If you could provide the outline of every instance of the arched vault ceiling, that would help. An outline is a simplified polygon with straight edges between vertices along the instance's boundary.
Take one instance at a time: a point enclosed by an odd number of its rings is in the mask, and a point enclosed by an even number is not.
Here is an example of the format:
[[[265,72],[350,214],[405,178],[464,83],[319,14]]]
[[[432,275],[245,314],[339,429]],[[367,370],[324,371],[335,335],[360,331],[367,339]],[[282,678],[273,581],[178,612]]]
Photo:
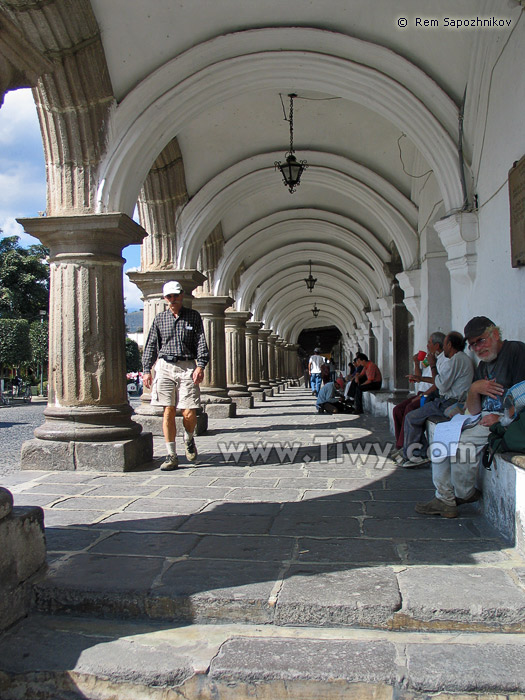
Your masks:
[[[366,304],[372,308],[376,308],[376,299],[380,295],[378,281],[362,267],[357,267],[347,256],[319,249],[319,244],[306,242],[303,246],[284,246],[279,251],[265,256],[251,266],[248,274],[243,274],[237,295],[236,306],[238,310],[251,310],[254,295],[258,286],[263,280],[276,275],[283,271],[288,273],[291,268],[299,264],[304,267],[304,261],[310,258],[315,259],[319,269],[326,266],[330,269],[338,270],[359,285],[360,295],[366,300]]]
[[[374,258],[380,259],[382,263],[388,262],[391,256],[389,250],[375,237],[373,233],[352,219],[330,211],[306,207],[295,207],[276,211],[265,217],[252,222],[229,238],[225,245],[222,259],[217,272],[217,288],[225,289],[229,288],[230,276],[242,261],[249,263],[259,255],[255,248],[261,233],[266,237],[271,231],[277,233],[276,227],[293,223],[308,228],[309,222],[313,222],[317,225],[321,224],[330,229],[345,231],[356,250],[364,250],[363,246],[370,252]]]
[[[325,200],[336,193],[341,195],[338,201],[339,207],[345,207],[345,213],[348,217],[358,208],[365,222],[365,227],[371,230],[385,248],[394,240],[405,267],[409,267],[418,255],[418,236],[411,220],[415,219],[415,206],[396,192],[380,177],[368,177],[380,191],[385,189],[388,199],[369,185],[354,178],[345,171],[352,171],[352,164],[337,156],[306,151],[304,154],[311,164],[303,176],[303,182],[294,197],[293,203],[305,206],[313,199],[312,189],[317,189]],[[244,220],[244,225],[250,224],[255,212],[260,215],[260,204],[264,206],[268,216],[276,208],[279,194],[290,205],[290,197],[273,167],[267,167],[281,154],[272,153],[261,155],[238,164],[208,183],[182,210],[178,222],[180,248],[178,268],[191,268],[195,266],[202,245],[215,225],[236,207]],[[223,229],[227,238],[227,229],[223,222]]]
[[[367,242],[348,229],[321,218],[308,218],[295,210],[292,214],[284,212],[289,217],[268,225],[262,222],[256,222],[261,226],[253,227],[254,231],[240,242],[241,233],[229,240],[225,247],[223,256],[215,274],[216,281],[214,293],[218,295],[226,295],[230,289],[233,276],[241,264],[249,272],[249,266],[263,256],[273,251],[278,254],[282,246],[294,244],[302,250],[305,242],[316,242],[319,247],[327,250],[334,249],[346,255],[357,265],[369,267],[378,280],[381,289],[386,293],[389,287],[389,283],[384,272],[383,265],[390,257],[386,250],[382,260]],[[367,237],[372,239],[374,235],[369,232]]]
[[[261,318],[267,326],[272,328],[283,337],[287,336],[290,324],[294,323],[297,318],[297,314],[306,307],[310,312],[315,302],[325,312],[330,305],[336,304],[344,310],[338,318],[345,319],[347,324],[351,325],[366,320],[363,311],[363,304],[359,304],[359,300],[356,294],[351,294],[349,289],[340,284],[340,276],[336,275],[332,280],[326,280],[319,294],[307,295],[303,292],[299,297],[297,293],[297,285],[278,296],[274,296],[262,314],[257,314],[257,318]]]
[[[101,166],[97,208],[99,212],[114,210],[132,212],[140,187],[157,155],[175,135],[184,140],[184,128],[200,115],[241,96],[256,95],[261,92],[312,91],[358,104],[374,112],[406,134],[434,171],[447,211],[462,204],[462,195],[455,137],[457,110],[452,101],[432,80],[416,67],[382,47],[361,45],[364,51],[357,62],[332,54],[331,42],[352,44],[354,40],[318,30],[288,30],[282,36],[293,35],[301,49],[285,51],[272,48],[277,30],[256,30],[227,37],[219,37],[172,60],[136,87],[117,108],[112,116],[107,156]],[[282,121],[268,133],[266,150],[271,150],[285,138]],[[246,53],[248,39],[251,39],[251,53]],[[371,65],[365,65],[367,55],[372,55]],[[214,174],[212,157],[209,178]],[[248,143],[246,156],[252,155]],[[236,114],[229,117],[235,123]],[[318,42],[310,42],[314,35]]]
[[[410,31],[398,28],[397,21],[400,15],[399,5],[389,0],[356,0],[326,0],[322,3],[306,3],[302,0],[267,0],[263,3],[248,3],[244,0],[221,0],[213,4],[206,0],[147,0],[90,0],[101,30],[112,82],[119,100],[148,75],[176,56],[199,44],[216,58],[225,54],[234,39],[237,51],[251,52],[261,42],[255,34],[265,30],[243,31],[253,28],[279,25],[265,41],[266,50],[310,46],[313,50],[326,51],[326,44],[335,55],[362,62],[382,70],[386,55],[392,54],[397,61],[391,72],[401,83],[411,78],[403,63],[411,65],[406,59],[419,66],[459,101],[462,94],[474,37],[473,33],[463,32],[459,41],[450,30]],[[404,0],[402,10],[405,17],[434,16],[436,4],[430,0]],[[480,0],[461,0],[462,16],[493,10],[481,6]],[[439,9],[442,16],[457,16],[458,0],[440,0]],[[223,34],[223,44],[218,47],[214,38]],[[239,34],[245,37],[243,43],[237,38]],[[211,60],[207,54],[200,61]],[[374,50],[375,45],[380,45],[380,51]]]
[[[258,285],[254,294],[251,307],[254,318],[271,318],[277,303],[283,300],[294,309],[297,302],[309,299],[311,305],[322,298],[335,298],[341,300],[348,309],[350,316],[356,321],[366,320],[363,309],[368,306],[368,301],[363,297],[359,285],[345,272],[319,264],[314,267],[317,276],[320,269],[317,285],[312,293],[306,291],[303,274],[304,265],[280,271],[265,280]]]

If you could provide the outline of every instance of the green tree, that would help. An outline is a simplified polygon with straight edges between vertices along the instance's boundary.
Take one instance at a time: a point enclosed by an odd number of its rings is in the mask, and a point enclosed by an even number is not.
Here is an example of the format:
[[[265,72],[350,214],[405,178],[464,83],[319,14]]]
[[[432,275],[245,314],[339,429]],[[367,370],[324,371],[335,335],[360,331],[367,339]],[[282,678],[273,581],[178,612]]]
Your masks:
[[[29,335],[29,324],[27,320],[23,319],[0,319],[0,366],[17,367],[31,359],[31,347]]]
[[[27,248],[20,247],[18,235],[0,239],[0,318],[22,318],[32,321],[38,319],[40,309],[48,309],[49,297],[49,266],[45,258],[49,252],[43,245],[32,245]]]
[[[48,359],[48,322],[35,321],[30,324],[29,333],[32,360],[39,365],[47,363]]]
[[[142,367],[142,362],[140,350],[138,344],[133,340],[129,338],[126,338],[126,372],[136,372],[141,371]]]

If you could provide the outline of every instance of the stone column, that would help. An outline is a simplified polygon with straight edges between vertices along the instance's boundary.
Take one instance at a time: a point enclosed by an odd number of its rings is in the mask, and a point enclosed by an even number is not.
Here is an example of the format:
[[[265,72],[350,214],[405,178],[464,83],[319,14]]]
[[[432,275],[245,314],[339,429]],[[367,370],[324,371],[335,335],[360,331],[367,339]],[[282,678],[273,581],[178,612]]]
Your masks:
[[[253,396],[248,390],[247,383],[246,360],[246,323],[252,316],[251,312],[235,311],[226,311],[225,316],[226,367],[227,373],[227,383],[228,393],[238,406],[245,408],[253,408]]]
[[[298,361],[297,351],[300,347],[296,344],[287,344],[288,362],[288,376],[295,381],[300,375]]]
[[[268,339],[272,332],[270,329],[260,329],[258,333],[259,341],[259,358],[260,380],[260,384],[266,396],[269,397],[273,396],[273,390],[269,381],[269,367],[268,360],[269,356],[268,347]]]
[[[259,346],[259,333],[262,323],[254,321],[248,321],[246,324],[246,330],[245,334],[246,340],[246,358],[247,380],[248,391],[253,395],[254,401],[265,401],[265,395],[260,383]]]
[[[383,377],[383,383],[385,387],[387,382],[390,389],[394,388],[393,332],[393,319],[392,315],[393,299],[391,295],[384,297],[377,298],[378,305],[380,309],[382,329],[381,339],[382,352],[377,353],[384,360],[380,367]]]
[[[275,392],[279,392],[279,382],[277,377],[276,356],[276,342],[279,336],[272,332],[268,337],[268,380],[270,385],[274,390]]]
[[[409,383],[406,375],[410,372],[410,350],[408,340],[408,329],[409,313],[404,303],[404,294],[396,279],[392,286],[392,297],[393,301],[392,312],[393,335],[394,381],[394,394],[401,394],[407,393],[409,389]]]
[[[285,368],[285,361],[284,363],[285,355],[285,349],[286,341],[280,337],[276,342],[276,368],[278,380],[281,384],[286,385],[287,378],[287,374]]]
[[[210,361],[205,371],[204,380],[201,385],[201,400],[204,405],[209,416],[213,418],[223,418],[236,417],[236,406],[227,392],[226,358],[225,339],[225,311],[233,302],[232,298],[224,296],[203,296],[194,299],[193,306],[202,316],[208,344],[210,351]]]
[[[37,238],[50,249],[50,286],[49,395],[44,424],[35,430],[36,439],[26,442],[22,449],[22,468],[31,469],[124,471],[151,460],[153,453],[151,433],[141,433],[143,427],[130,419],[133,412],[127,400],[125,350],[125,335],[122,272],[123,262],[122,249],[128,245],[141,242],[146,232],[125,214],[109,214],[60,217],[46,217],[20,220],[26,231]]]
[[[184,306],[192,308],[193,300],[192,291],[206,279],[202,273],[196,270],[170,270],[162,269],[127,273],[130,280],[138,286],[141,291],[144,304],[143,319],[144,342],[146,342],[149,331],[156,315],[166,310],[167,306],[162,293],[163,285],[170,280],[179,281],[184,290]],[[151,390],[144,388],[140,405],[135,412],[137,421],[147,430],[156,436],[163,436],[162,426],[163,406],[151,406]],[[197,412],[197,419],[196,434],[201,435],[205,433],[207,428],[207,414],[200,408]],[[181,412],[177,410],[177,433],[182,434],[182,421]]]

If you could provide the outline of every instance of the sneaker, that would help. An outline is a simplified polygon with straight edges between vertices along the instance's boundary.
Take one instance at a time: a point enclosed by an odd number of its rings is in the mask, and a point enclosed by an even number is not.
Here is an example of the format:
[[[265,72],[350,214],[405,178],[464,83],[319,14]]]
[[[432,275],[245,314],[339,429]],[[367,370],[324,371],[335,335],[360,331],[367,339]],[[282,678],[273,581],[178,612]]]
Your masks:
[[[432,500],[426,503],[418,503],[415,507],[415,511],[420,514],[429,515],[440,515],[447,518],[456,518],[458,515],[457,507],[449,505],[435,497]]]
[[[198,454],[197,448],[193,437],[189,441],[185,442],[185,452],[187,459],[191,462],[195,462],[197,458]]]
[[[412,459],[408,459],[401,461],[403,462],[398,463],[400,467],[407,468],[415,468],[420,467],[426,465],[430,463],[430,459],[421,457],[413,457]]]
[[[389,458],[390,456],[390,459],[394,460],[401,455],[402,455],[402,448],[394,448],[390,453]]]
[[[178,469],[178,457],[175,455],[168,455],[163,463],[160,468],[161,470],[166,471],[174,470]]]
[[[471,496],[467,499],[456,498],[456,505],[461,505],[476,502],[482,498],[482,492],[480,491],[476,488]]]

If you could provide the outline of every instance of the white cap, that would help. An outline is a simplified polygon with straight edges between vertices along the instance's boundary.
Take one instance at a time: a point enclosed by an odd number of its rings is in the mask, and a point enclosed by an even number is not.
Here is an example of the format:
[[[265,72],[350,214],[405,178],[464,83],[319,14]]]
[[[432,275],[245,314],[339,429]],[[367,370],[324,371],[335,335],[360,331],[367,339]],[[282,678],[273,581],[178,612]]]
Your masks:
[[[165,297],[169,294],[174,294],[178,295],[183,293],[183,289],[179,282],[175,281],[170,281],[165,283],[163,287],[163,296]]]

